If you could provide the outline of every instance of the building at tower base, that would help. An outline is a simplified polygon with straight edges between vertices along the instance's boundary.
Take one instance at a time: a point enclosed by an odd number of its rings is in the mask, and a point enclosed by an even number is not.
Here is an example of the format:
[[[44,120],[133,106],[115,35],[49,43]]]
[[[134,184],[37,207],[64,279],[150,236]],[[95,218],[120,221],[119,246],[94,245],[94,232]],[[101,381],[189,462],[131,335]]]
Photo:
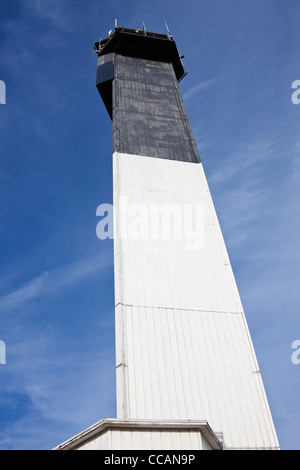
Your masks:
[[[158,450],[222,450],[222,444],[218,436],[214,434],[207,422],[203,421],[177,421],[131,420],[106,419],[102,420],[58,446],[55,450],[149,450],[153,449]]]

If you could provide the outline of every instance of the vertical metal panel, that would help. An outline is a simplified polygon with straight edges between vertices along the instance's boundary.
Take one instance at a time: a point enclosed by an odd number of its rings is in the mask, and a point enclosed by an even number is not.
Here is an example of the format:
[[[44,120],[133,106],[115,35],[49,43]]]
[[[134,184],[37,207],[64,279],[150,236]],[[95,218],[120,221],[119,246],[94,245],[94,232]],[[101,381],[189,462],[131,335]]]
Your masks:
[[[114,59],[113,106],[113,149],[117,152],[198,163],[200,159],[172,64],[115,54]]]
[[[174,404],[172,414],[164,417],[171,419],[195,419],[200,417],[208,420],[213,428],[223,431],[227,447],[244,448],[276,447],[276,437],[265,401],[263,387],[256,381],[257,371],[253,369],[253,363],[245,335],[242,314],[233,314],[167,309],[158,309],[128,306],[125,310],[126,322],[125,329],[131,331],[132,342],[128,342],[128,391],[130,418],[139,419],[162,419],[162,404],[168,401]],[[172,347],[170,354],[165,354],[165,350],[158,350],[154,359],[151,354],[152,338],[163,334],[165,347]],[[166,329],[162,331],[160,319],[167,316]],[[154,379],[165,374],[165,389],[162,382]],[[183,336],[183,323],[190,325],[194,328],[186,328]],[[235,350],[240,350],[238,356]]]
[[[204,207],[204,219],[198,225],[203,232],[204,244],[199,250],[190,250],[186,249],[187,239],[173,240],[131,239],[129,232],[127,240],[116,240],[116,274],[119,278],[116,293],[117,301],[121,298],[123,303],[135,305],[151,305],[163,307],[204,309],[220,311],[238,312],[242,311],[242,307],[223,240],[210,196],[206,186],[202,165],[194,165],[171,161],[114,153],[114,162],[117,188],[114,196],[116,237],[118,237],[121,229],[130,219],[119,206],[121,198],[125,196],[127,208],[140,203],[150,210],[153,205],[161,203],[171,206],[175,204],[181,207],[183,213],[185,203],[195,208],[196,204]],[[149,226],[155,221],[149,217]]]
[[[142,449],[169,450],[211,450],[211,447],[199,430],[194,430],[190,431],[186,430],[144,430],[140,431],[136,429],[115,429],[111,430],[107,430],[99,435],[92,438],[86,442],[77,446],[75,450],[121,450],[138,450]]]
[[[118,401],[127,404],[118,409],[119,417],[141,419],[206,419],[214,430],[223,432],[227,448],[277,448],[278,443],[241,302],[218,221],[209,192],[202,166],[189,163],[114,153],[114,182],[115,227],[117,235],[130,218],[120,203],[125,194],[128,206],[140,202],[150,209],[152,204],[163,202],[167,204],[203,204],[205,216],[203,220],[204,244],[199,250],[186,250],[186,240],[173,240],[129,239],[115,240],[117,358],[123,350],[123,365],[117,369]]]

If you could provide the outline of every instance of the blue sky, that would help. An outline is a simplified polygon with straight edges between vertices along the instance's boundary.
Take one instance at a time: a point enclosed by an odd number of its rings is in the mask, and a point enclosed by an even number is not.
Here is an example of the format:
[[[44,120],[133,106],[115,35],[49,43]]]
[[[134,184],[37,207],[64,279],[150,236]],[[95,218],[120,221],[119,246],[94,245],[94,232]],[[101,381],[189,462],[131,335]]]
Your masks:
[[[49,449],[102,418],[115,416],[113,249],[112,240],[100,241],[96,235],[96,209],[99,204],[112,202],[112,125],[95,87],[96,56],[92,51],[94,42],[105,37],[117,18],[119,26],[134,28],[144,22],[149,31],[165,33],[165,19],[181,53],[188,73],[180,85],[221,225],[240,292],[282,449],[300,449],[300,366],[292,363],[292,342],[300,338],[299,249],[300,227],[299,215],[300,189],[300,106],[291,103],[292,82],[300,79],[299,41],[300,5],[298,0],[199,0],[174,1],[30,0],[0,0],[0,79],[6,83],[6,105],[0,105],[0,279],[0,340],[6,344],[6,364],[0,365],[0,449]]]

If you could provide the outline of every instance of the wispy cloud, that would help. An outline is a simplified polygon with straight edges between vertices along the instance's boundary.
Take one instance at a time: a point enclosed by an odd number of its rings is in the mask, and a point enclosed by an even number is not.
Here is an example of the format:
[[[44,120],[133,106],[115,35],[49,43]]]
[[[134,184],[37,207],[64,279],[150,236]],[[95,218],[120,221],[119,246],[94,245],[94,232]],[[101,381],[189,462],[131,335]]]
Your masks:
[[[67,287],[74,292],[85,280],[94,279],[98,276],[103,280],[112,266],[113,258],[107,253],[102,253],[98,256],[87,257],[45,272],[4,295],[0,299],[1,319],[5,316],[8,320],[5,337],[8,353],[6,382],[0,388],[0,414],[10,415],[10,419],[0,431],[0,448],[5,449],[16,448],[23,449],[44,448],[49,449],[107,414],[109,409],[113,418],[115,403],[114,344],[114,323],[113,306],[100,308],[96,306],[90,308],[90,316],[88,320],[85,311],[80,304],[72,318],[75,324],[79,319],[82,327],[79,331],[70,326],[66,335],[64,325],[61,329],[60,314],[55,320],[51,314],[43,316],[43,310],[39,309],[39,323],[31,318],[31,312],[35,311],[31,302],[37,299],[42,300],[43,306],[55,304],[55,298],[62,293],[68,296]],[[2,397],[3,393],[12,397],[11,403],[4,407]],[[14,409],[22,408],[22,413],[14,414]],[[93,317],[93,308],[96,312]]]
[[[93,257],[74,262],[74,263],[63,266],[55,270],[43,272],[37,277],[20,287],[0,298],[0,309],[3,310],[15,307],[28,301],[37,298],[49,295],[59,291],[65,286],[75,283],[89,275],[105,268],[112,264],[112,260],[108,257],[96,258],[98,257]]]
[[[13,415],[8,423],[2,421],[2,426],[0,430],[0,449],[16,448],[21,449],[51,448],[109,413],[109,417],[115,417],[115,384],[113,330],[112,326],[106,326],[95,324],[89,331],[89,348],[83,342],[81,337],[71,338],[64,338],[63,344],[59,343],[62,339],[60,332],[52,327],[42,328],[30,332],[24,337],[14,332],[14,341],[10,346],[9,377],[4,390],[0,390],[0,413],[5,416],[15,410],[20,411]],[[101,334],[111,337],[111,341],[99,349],[99,338]],[[110,312],[102,312],[102,318],[112,317]],[[12,398],[7,404],[4,400],[7,396]]]
[[[288,246],[283,236],[293,239],[297,223],[295,217],[286,209],[298,205],[294,202],[299,200],[299,185],[297,185],[297,170],[299,162],[296,153],[283,163],[284,149],[281,144],[282,135],[275,132],[273,136],[258,137],[238,145],[235,151],[223,156],[222,169],[211,167],[208,176],[208,180],[220,219],[222,228],[229,248],[235,253],[237,249],[245,256],[255,259],[259,256],[282,256],[282,248],[286,254]],[[273,245],[274,250],[270,250]]]
[[[277,135],[270,138],[266,137],[256,139],[251,142],[241,144],[235,152],[226,157],[222,168],[213,173],[210,177],[210,181],[214,183],[227,184],[228,180],[236,177],[245,179],[248,183],[250,185],[256,184],[261,181],[262,175],[262,163],[271,157],[275,159],[276,155],[275,150],[277,142]]]
[[[218,82],[220,81],[219,77],[218,79],[211,79],[199,82],[198,84],[192,87],[187,91],[186,90],[183,94],[184,101],[190,100],[199,94],[205,91],[209,88],[213,86]]]
[[[51,0],[32,0],[29,2],[24,2],[24,6],[30,10],[34,15],[40,18],[44,18],[53,22],[55,25],[63,27],[67,26],[67,22],[64,13],[65,13],[64,6],[65,3],[64,0],[55,1]]]

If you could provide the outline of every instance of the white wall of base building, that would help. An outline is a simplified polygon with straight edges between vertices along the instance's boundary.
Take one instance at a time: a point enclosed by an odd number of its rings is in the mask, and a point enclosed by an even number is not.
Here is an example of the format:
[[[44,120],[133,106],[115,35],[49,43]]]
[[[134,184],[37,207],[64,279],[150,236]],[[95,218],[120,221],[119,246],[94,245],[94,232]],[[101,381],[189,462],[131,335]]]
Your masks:
[[[222,443],[217,435],[215,435],[206,421],[162,421],[103,419],[90,427],[59,445],[53,450],[103,450],[107,451],[128,450],[160,450],[177,451],[200,450],[222,450]]]

